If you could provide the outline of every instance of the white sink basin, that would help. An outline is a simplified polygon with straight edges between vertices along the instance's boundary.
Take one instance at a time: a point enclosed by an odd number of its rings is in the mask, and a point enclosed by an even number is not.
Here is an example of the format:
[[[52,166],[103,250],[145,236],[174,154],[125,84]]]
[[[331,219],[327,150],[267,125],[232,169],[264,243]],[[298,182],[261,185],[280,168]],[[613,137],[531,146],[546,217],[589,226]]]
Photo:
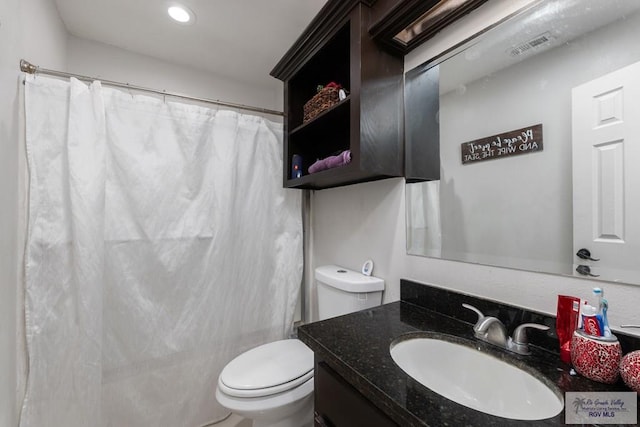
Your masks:
[[[564,401],[559,390],[555,390],[524,370],[468,346],[434,338],[412,338],[392,344],[390,351],[392,358],[400,368],[417,381],[438,394],[467,407],[492,415],[518,420],[538,420],[553,417],[562,412]]]

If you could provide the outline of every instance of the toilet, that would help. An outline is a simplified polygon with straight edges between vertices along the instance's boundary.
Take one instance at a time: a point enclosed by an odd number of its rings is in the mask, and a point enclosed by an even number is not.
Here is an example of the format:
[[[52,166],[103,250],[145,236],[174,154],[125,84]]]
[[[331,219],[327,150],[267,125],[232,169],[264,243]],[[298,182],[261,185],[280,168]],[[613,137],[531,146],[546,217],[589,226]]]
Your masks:
[[[253,421],[253,427],[313,427],[313,392],[314,354],[304,343],[296,339],[286,339],[258,346],[239,355],[225,366],[218,379],[216,398],[220,404],[235,413]],[[384,280],[333,265],[319,267],[315,270],[318,298],[318,313],[321,320],[381,305]]]

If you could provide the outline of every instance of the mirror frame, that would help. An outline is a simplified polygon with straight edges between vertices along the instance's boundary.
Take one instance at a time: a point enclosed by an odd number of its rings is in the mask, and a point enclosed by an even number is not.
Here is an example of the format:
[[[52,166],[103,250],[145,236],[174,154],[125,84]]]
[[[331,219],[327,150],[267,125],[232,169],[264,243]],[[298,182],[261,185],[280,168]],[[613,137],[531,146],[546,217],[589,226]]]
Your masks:
[[[436,14],[432,19],[428,19],[422,30],[408,42],[404,42],[395,38],[399,33],[409,28],[425,15],[436,8],[454,2],[453,0],[406,0],[400,1],[394,0],[395,5],[375,24],[369,30],[369,34],[373,39],[393,52],[400,55],[405,55],[409,52],[437,34],[441,30],[483,4],[488,0],[465,0],[440,14]],[[381,0],[376,3],[390,3]]]

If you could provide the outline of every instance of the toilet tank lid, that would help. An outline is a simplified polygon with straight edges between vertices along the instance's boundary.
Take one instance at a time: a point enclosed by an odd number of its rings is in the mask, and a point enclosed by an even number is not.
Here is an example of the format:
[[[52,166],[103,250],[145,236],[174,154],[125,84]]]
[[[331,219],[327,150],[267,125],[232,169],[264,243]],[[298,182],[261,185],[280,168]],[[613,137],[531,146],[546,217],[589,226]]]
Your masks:
[[[373,276],[367,276],[359,272],[354,271],[335,265],[328,265],[315,268],[315,279],[330,286],[347,292],[358,293],[374,292],[384,290],[384,280]]]

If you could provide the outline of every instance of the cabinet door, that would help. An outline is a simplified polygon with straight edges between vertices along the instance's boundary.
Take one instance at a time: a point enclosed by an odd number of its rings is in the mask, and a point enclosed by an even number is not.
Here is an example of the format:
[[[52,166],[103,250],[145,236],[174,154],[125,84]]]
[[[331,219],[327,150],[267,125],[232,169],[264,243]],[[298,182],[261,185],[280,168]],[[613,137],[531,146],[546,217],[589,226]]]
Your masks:
[[[349,384],[338,374],[323,362],[319,362],[316,366],[314,381],[315,387],[315,427],[398,427],[396,423],[389,418]]]

